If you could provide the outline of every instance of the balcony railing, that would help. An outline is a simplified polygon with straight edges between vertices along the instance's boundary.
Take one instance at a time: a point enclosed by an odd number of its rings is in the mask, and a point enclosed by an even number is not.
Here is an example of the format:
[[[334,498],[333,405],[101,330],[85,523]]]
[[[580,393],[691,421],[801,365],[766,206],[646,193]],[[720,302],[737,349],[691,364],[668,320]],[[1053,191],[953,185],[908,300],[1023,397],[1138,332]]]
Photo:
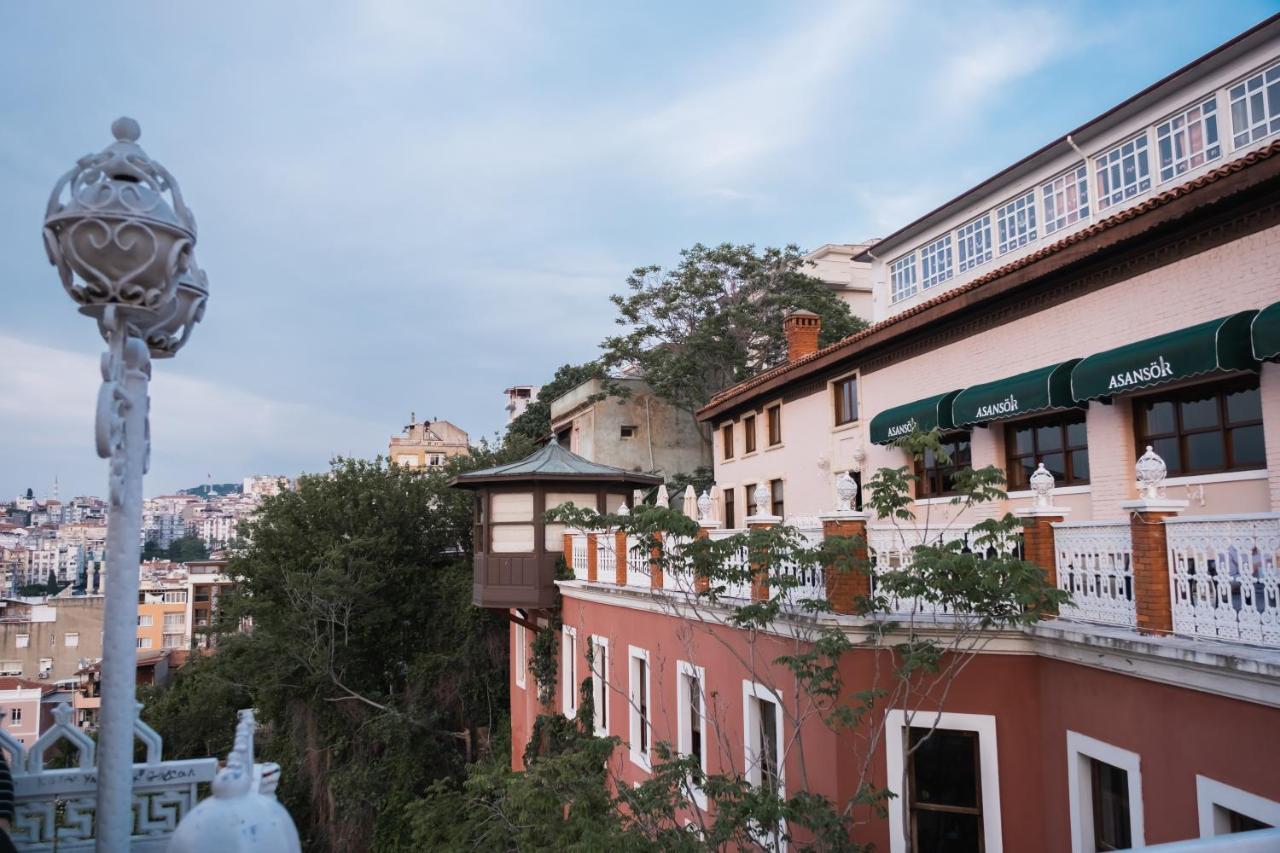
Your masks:
[[[1136,626],[1136,613],[1131,530],[1129,521],[1100,522],[1058,523],[1053,525],[1058,586],[1071,594],[1072,603],[1061,608],[1061,616],[1078,620],[1131,627]]]
[[[1269,514],[1171,519],[1165,520],[1171,588],[1174,631],[1197,636],[1280,647],[1280,516]]]

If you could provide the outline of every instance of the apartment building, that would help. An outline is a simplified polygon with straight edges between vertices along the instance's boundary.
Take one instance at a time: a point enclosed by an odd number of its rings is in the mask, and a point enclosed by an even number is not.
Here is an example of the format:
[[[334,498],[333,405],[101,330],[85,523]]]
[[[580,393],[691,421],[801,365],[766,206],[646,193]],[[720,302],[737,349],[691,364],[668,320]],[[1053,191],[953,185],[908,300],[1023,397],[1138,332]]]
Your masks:
[[[524,413],[530,403],[536,400],[541,387],[532,385],[515,385],[504,390],[507,400],[505,406],[505,410],[507,414],[507,424]]]
[[[804,259],[809,265],[804,272],[824,282],[837,295],[848,304],[852,315],[871,321],[875,313],[872,280],[872,263],[861,258],[865,251],[874,245],[874,241],[855,244],[827,244],[805,254]]]
[[[469,437],[467,433],[452,423],[443,420],[417,421],[416,414],[411,413],[410,423],[405,426],[402,436],[389,439],[388,457],[391,462],[409,467],[434,467],[443,465],[448,458],[469,454]]]
[[[46,682],[7,676],[0,678],[0,728],[15,738],[27,748],[34,744],[47,724],[43,698],[54,690],[53,685]]]
[[[980,518],[1012,511],[1025,519],[1022,553],[1072,598],[1053,619],[1001,635],[982,648],[942,700],[927,695],[882,715],[886,729],[870,757],[871,781],[892,791],[887,820],[869,815],[859,838],[887,850],[1094,851],[1280,827],[1280,590],[1280,86],[1280,21],[1277,15],[853,256],[871,268],[874,323],[868,330],[820,350],[816,318],[801,312],[787,319],[788,362],[716,395],[698,415],[712,429],[720,518],[704,518],[705,536],[789,521],[812,541],[851,534],[865,540],[874,575],[857,583],[819,568],[800,579],[803,593],[831,604],[824,618],[853,642],[838,664],[847,685],[875,684],[877,665],[867,622],[850,604],[885,572],[908,571],[927,524],[963,538]],[[558,581],[560,680],[550,707],[540,705],[529,669],[534,632],[554,625],[544,589],[505,604],[501,573],[477,574],[477,603],[511,611],[513,766],[518,766],[537,713],[576,713],[578,680],[593,683],[597,731],[623,740],[608,766],[621,787],[650,778],[659,741],[697,757],[708,772],[741,771],[752,782],[848,801],[866,731],[830,728],[800,707],[790,670],[769,662],[804,649],[793,626],[758,634],[732,627],[724,607],[696,598],[689,576],[655,570],[640,543],[612,534],[569,531],[561,550],[575,578]],[[894,441],[905,433],[939,428],[950,453],[915,465],[914,523],[869,517],[849,496],[879,468],[913,465]],[[967,466],[999,466],[1009,481],[1009,499],[965,515],[952,503],[955,470]],[[893,601],[888,616],[910,615],[946,637],[949,617]],[[935,746],[919,751],[909,712],[937,723]],[[679,820],[716,806],[694,793]],[[755,584],[727,592],[734,601],[759,598]],[[761,588],[771,573],[798,570],[781,565],[762,567]],[[480,539],[500,519],[480,514]],[[916,828],[909,848],[903,823]]]

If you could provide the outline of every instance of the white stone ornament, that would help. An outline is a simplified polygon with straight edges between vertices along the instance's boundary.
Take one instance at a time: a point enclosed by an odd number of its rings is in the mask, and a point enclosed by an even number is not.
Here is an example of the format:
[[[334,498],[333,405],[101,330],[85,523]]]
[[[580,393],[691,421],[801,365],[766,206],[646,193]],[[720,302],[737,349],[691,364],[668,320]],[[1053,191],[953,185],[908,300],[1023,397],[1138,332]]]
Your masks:
[[[274,796],[281,769],[276,764],[254,765],[253,734],[255,723],[252,709],[240,710],[235,743],[224,768],[217,774],[212,784],[213,796],[202,801],[182,819],[167,848],[167,853],[301,853],[299,835],[288,813]]]
[[[712,520],[711,515],[713,502],[709,491],[705,490],[697,499],[698,521],[707,521]]]
[[[670,500],[669,493],[664,483],[658,487],[656,495],[656,505],[665,508],[669,508]]]
[[[835,483],[837,498],[837,510],[841,512],[849,512],[854,511],[858,489],[856,482],[847,471],[843,471],[837,477]]]
[[[1136,476],[1144,499],[1151,500],[1159,500],[1162,496],[1163,486],[1167,473],[1167,466],[1163,459],[1155,453],[1152,446],[1147,446],[1144,454],[1140,457],[1135,466]]]
[[[1055,479],[1052,473],[1045,468],[1044,463],[1040,462],[1037,468],[1029,478],[1029,485],[1035,496],[1035,507],[1040,508],[1047,508],[1052,506],[1055,486]]]
[[[860,472],[862,469],[866,456],[866,452],[864,448],[859,447],[854,449],[852,456],[853,460],[852,470]]]
[[[753,500],[756,516],[765,516],[769,515],[770,491],[768,487],[762,482],[756,485],[753,495]]]
[[[615,514],[619,516],[629,516],[630,511],[625,501],[617,510]]]

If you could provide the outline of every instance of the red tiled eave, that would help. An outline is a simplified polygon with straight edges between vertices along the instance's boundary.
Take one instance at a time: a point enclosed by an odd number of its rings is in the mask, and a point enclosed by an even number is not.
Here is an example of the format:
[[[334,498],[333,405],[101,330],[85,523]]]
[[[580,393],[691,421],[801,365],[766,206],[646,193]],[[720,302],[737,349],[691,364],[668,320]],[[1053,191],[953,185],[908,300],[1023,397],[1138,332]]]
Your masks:
[[[854,355],[860,350],[860,344],[873,337],[883,338],[884,334],[912,318],[973,292],[987,287],[1013,273],[1031,266],[1071,247],[1097,238],[1115,227],[1139,218],[1221,180],[1280,154],[1280,139],[1269,145],[1206,173],[1192,180],[1153,196],[1139,204],[1108,217],[961,285],[915,305],[889,318],[793,362],[782,364],[719,392],[697,412],[697,418],[704,421],[724,412],[730,403],[740,405],[749,400],[751,390],[785,377],[797,379],[810,373],[817,362],[835,354]]]

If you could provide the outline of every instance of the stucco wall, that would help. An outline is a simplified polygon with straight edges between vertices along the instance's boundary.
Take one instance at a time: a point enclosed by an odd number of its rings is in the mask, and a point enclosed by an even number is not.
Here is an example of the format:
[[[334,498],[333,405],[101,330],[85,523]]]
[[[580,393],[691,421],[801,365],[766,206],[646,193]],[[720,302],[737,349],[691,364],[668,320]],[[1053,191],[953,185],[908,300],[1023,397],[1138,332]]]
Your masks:
[[[0,622],[0,660],[21,660],[23,669],[22,677],[32,679],[38,676],[40,658],[53,658],[53,666],[49,680],[53,681],[74,676],[82,659],[93,661],[102,658],[103,600],[101,596],[51,601],[50,605],[56,608],[56,620],[49,622]],[[67,633],[78,633],[78,646],[67,647],[64,640]],[[17,648],[18,636],[23,634],[29,635],[28,647]]]

